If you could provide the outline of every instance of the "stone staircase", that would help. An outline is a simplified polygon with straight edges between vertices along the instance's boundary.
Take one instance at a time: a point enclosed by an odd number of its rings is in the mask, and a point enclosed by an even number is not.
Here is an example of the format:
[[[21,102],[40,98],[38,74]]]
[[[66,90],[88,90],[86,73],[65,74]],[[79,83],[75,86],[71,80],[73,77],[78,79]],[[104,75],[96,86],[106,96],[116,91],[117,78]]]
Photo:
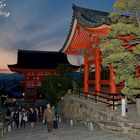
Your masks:
[[[52,133],[48,134],[46,126],[43,124],[39,124],[34,127],[36,128],[31,128],[29,123],[28,125],[27,123],[27,127],[24,129],[17,129],[14,127],[12,128],[12,132],[10,132],[6,133],[4,137],[3,136],[3,140],[139,140],[140,138],[132,137],[134,138],[127,136],[129,135],[125,135],[118,133],[120,132],[108,132],[102,131],[98,129],[94,129],[93,131],[89,131],[87,128],[78,126],[70,126],[69,124],[65,124],[59,123],[59,128],[54,130]]]

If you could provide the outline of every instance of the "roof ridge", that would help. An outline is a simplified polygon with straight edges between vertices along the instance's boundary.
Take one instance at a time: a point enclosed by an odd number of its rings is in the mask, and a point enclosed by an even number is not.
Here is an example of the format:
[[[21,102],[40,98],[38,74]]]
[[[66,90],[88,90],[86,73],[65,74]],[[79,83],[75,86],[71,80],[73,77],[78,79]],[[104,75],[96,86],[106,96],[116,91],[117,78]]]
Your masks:
[[[106,14],[108,15],[110,12],[108,11],[103,11],[95,9],[87,8],[79,6],[77,6],[74,4],[73,3],[72,9],[74,10],[78,9],[87,10],[91,10],[93,13],[93,11]]]
[[[24,50],[18,49],[18,52],[26,52],[37,53],[35,52],[42,53],[48,53],[46,52],[51,53],[61,53],[63,52],[55,51],[48,51],[36,50]]]
[[[99,27],[99,26],[104,24],[111,25],[112,23],[111,19],[108,17],[109,13],[110,12],[106,12],[98,10],[97,10],[86,8],[81,7],[77,6],[74,4],[73,3],[72,10],[73,8],[73,13],[70,27],[68,33],[68,34],[64,43],[62,47],[59,51],[62,52],[64,51],[67,43],[72,32],[73,27],[75,19],[77,20],[80,26],[91,28]]]

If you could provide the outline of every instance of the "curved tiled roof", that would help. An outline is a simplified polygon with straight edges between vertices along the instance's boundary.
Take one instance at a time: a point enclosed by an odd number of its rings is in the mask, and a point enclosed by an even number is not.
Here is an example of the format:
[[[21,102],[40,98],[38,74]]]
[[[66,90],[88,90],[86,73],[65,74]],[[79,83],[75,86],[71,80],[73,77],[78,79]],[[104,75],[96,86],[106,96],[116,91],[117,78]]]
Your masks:
[[[73,7],[74,16],[78,21],[80,24],[80,25],[85,26],[91,28],[93,28],[99,26],[103,24],[107,24],[110,25],[112,23],[108,16],[109,14],[110,13],[106,12],[95,10],[84,8],[75,6],[74,4]]]
[[[75,18],[77,19],[78,23],[82,26],[90,28],[94,28],[99,26],[103,24],[107,24],[108,25],[112,24],[112,22],[109,18],[108,16],[109,14],[110,13],[96,10],[94,10],[86,8],[84,8],[73,5],[73,13],[72,20],[69,32],[67,37],[62,48],[61,47],[60,52],[63,51],[69,39],[70,35],[72,31],[73,25]]]
[[[26,69],[56,69],[57,65],[61,63],[66,64],[70,64],[67,59],[67,57],[64,53],[51,51],[38,51],[22,50],[18,50],[18,57],[17,64],[12,65],[8,65],[9,68],[13,68]],[[72,66],[76,68],[78,66]]]

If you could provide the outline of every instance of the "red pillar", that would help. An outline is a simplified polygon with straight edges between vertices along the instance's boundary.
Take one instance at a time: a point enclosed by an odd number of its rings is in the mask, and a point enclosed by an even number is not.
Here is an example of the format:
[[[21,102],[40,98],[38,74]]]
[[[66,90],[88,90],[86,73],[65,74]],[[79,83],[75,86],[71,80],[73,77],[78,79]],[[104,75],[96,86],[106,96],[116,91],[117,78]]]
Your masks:
[[[26,101],[28,97],[27,92],[27,88],[28,80],[26,79],[28,79],[26,74],[25,73],[25,77],[24,81],[25,79],[24,88],[24,100]]]
[[[114,80],[115,75],[113,71],[113,67],[111,63],[110,65],[110,92],[111,94],[116,93],[117,93],[117,89],[116,84]]]
[[[139,67],[137,65],[135,72],[136,79],[137,78],[139,78]]]
[[[26,102],[27,98],[27,83],[26,85],[27,81],[25,81],[24,94],[24,99]]]
[[[88,60],[88,56],[89,55],[85,54],[84,59],[84,92],[88,92],[88,85],[89,71]]]
[[[34,77],[34,99],[36,102],[36,96],[37,90],[36,92],[37,88],[37,74],[35,72]]]
[[[36,85],[34,88],[34,100],[36,100]]]
[[[101,64],[100,59],[100,52],[99,48],[96,48],[95,51],[95,89],[96,91],[100,91],[100,62]],[[99,94],[99,92],[96,93]]]

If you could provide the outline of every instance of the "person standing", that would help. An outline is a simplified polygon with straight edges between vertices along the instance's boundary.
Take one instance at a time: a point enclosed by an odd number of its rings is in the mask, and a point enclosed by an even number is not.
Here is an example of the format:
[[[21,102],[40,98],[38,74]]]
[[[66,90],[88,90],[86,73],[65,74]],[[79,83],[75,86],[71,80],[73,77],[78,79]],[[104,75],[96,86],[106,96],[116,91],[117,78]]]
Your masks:
[[[37,107],[35,107],[35,110],[34,108],[36,115],[36,121],[40,120],[39,119],[39,111]]]
[[[47,125],[48,133],[51,133],[53,129],[53,115],[50,104],[47,104],[47,107],[44,112],[43,118],[43,122],[45,122],[45,119],[47,121]]]
[[[15,123],[17,128],[19,128],[19,112],[17,110],[14,112],[13,119]]]
[[[39,122],[42,122],[43,116],[43,109],[41,105],[39,108]]]
[[[19,123],[21,127],[22,114],[22,110],[20,108],[19,115]]]
[[[23,126],[25,130],[26,123],[28,119],[27,118],[27,113],[25,109],[23,108],[21,112],[22,113],[21,124],[21,129]]]
[[[51,106],[53,107],[50,109],[52,109],[53,121],[53,128],[55,129],[59,128],[58,127],[56,116],[56,110],[55,106]]]
[[[29,111],[29,119],[31,123],[31,127],[33,128],[35,124],[36,120],[36,114],[35,109],[31,107]]]

